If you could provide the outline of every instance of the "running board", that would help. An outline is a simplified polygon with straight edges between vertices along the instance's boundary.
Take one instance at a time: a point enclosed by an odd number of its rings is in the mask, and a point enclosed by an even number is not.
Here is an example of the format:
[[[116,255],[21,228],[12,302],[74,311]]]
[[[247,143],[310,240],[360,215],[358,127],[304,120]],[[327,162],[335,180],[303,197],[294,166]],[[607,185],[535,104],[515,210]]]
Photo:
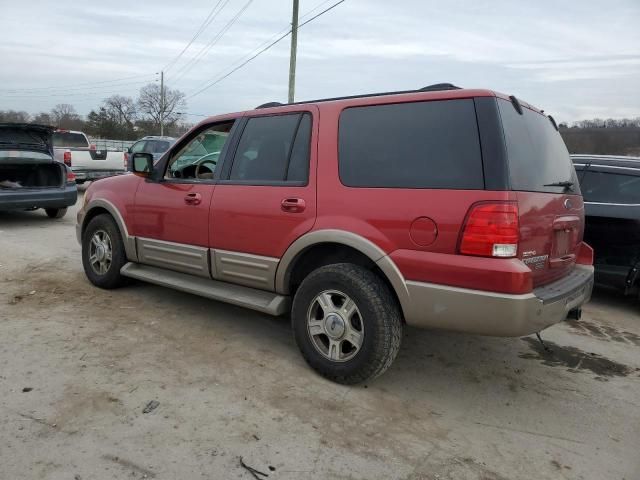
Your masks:
[[[155,267],[129,262],[122,267],[120,272],[123,276],[194,294],[211,299],[228,303],[276,316],[287,313],[290,309],[290,298],[279,294],[204,278]]]

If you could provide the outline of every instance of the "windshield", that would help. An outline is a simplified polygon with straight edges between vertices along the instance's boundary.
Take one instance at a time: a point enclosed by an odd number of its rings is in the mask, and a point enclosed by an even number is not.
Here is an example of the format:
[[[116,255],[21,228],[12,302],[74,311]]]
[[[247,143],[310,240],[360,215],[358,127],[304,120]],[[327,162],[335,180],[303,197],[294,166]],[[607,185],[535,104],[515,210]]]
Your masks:
[[[503,99],[498,99],[498,103],[502,121],[507,151],[511,186],[513,190],[539,192],[580,194],[576,173],[563,140],[548,117],[527,108],[522,107],[523,115],[518,113],[511,102]]]
[[[83,134],[79,133],[65,132],[53,132],[53,143],[54,147],[82,148],[86,148],[89,146],[86,138]]]

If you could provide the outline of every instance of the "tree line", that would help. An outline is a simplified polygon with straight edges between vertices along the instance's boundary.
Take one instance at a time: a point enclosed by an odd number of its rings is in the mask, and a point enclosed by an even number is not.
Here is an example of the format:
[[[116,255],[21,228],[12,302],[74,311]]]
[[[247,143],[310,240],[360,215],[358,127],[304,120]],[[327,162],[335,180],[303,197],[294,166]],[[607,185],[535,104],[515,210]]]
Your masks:
[[[191,126],[185,122],[185,117],[182,112],[186,109],[185,93],[165,87],[164,109],[161,101],[160,86],[153,82],[141,88],[137,98],[120,95],[114,95],[104,99],[98,107],[92,110],[84,117],[78,113],[73,105],[65,103],[58,104],[48,112],[41,112],[31,116],[27,111],[0,110],[0,122],[23,123],[34,123],[54,126],[61,129],[80,130],[93,137],[124,140],[134,140],[144,135],[160,135],[160,119],[164,119],[164,135],[178,136],[187,131]]]
[[[570,153],[583,154],[600,154],[609,155],[640,156],[640,117],[635,118],[609,119],[596,118],[574,122],[570,125],[562,122],[559,126],[560,132]]]

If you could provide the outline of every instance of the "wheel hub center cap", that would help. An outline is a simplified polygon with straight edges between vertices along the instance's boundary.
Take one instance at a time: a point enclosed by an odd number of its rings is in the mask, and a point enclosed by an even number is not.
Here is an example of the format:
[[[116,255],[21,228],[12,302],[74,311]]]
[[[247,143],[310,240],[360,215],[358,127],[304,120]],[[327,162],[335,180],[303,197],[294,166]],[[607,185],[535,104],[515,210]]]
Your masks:
[[[100,261],[104,260],[105,256],[105,247],[102,245],[98,245],[96,248],[96,256],[99,261]]]
[[[335,339],[342,337],[345,331],[345,321],[339,315],[332,313],[327,316],[325,320],[325,330],[328,336]]]

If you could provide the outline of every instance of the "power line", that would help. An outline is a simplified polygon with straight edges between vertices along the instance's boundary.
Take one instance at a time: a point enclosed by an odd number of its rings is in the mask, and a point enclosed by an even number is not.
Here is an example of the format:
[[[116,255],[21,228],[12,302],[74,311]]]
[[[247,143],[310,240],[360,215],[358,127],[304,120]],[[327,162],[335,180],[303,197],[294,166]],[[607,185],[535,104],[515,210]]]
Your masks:
[[[224,7],[224,5],[219,11],[215,12],[219,5],[221,4],[222,0],[218,0],[218,1],[209,13],[196,32],[180,53],[161,70],[168,71],[174,65],[192,44],[204,31],[213,21]]]
[[[142,85],[152,83],[151,79],[150,81],[121,83],[117,84],[111,84],[93,87],[84,87],[63,89],[52,91],[40,91],[31,93],[18,91],[7,91],[7,93],[0,92],[0,96],[38,97],[43,97],[62,94],[66,94],[70,91],[81,91],[78,93],[89,93],[94,91],[98,91],[102,89],[109,89],[134,85]]]
[[[88,82],[76,84],[57,86],[36,87],[32,88],[1,88],[0,90],[12,92],[20,92],[48,90],[57,90],[66,89],[70,87],[76,87],[90,85],[90,86],[104,84],[109,84],[132,79],[137,78],[150,77],[158,74],[140,74],[142,75],[137,75],[119,78],[117,79],[107,80],[92,82]]]
[[[40,98],[63,97],[92,97],[116,94],[123,94],[123,90],[113,91],[107,91],[97,90],[95,91],[84,91],[73,93],[61,93],[53,92],[55,93],[37,94],[32,94],[22,95],[24,94],[10,95],[0,94],[0,97],[8,99],[15,98]],[[148,84],[148,82],[142,82],[137,85],[144,85]],[[117,85],[115,86],[111,86],[111,88],[119,86]]]
[[[227,24],[199,51],[197,55],[189,60],[176,75],[174,81],[176,82],[182,78],[189,71],[205,56],[206,56],[213,46],[218,43],[218,42],[231,27],[240,17],[253,1],[254,0],[249,0]]]
[[[288,31],[250,57],[239,65],[221,77],[206,85],[200,89],[186,97],[188,99],[196,96],[219,83],[256,58],[274,46],[288,36],[292,31],[290,28]],[[299,24],[298,30],[305,25],[336,7],[346,0],[340,0],[311,18]]]

